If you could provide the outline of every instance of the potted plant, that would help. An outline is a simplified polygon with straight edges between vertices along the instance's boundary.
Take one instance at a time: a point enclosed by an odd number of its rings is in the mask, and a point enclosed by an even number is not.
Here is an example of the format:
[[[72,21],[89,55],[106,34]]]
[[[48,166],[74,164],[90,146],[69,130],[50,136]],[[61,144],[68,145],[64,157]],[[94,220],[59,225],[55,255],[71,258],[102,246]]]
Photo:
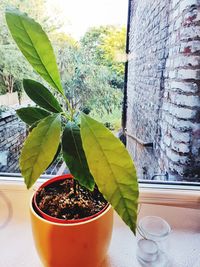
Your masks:
[[[18,109],[17,114],[22,120],[30,126],[30,132],[24,144],[20,157],[20,169],[27,187],[30,188],[61,151],[64,160],[72,174],[54,178],[43,184],[33,196],[30,205],[33,232],[36,246],[41,259],[45,266],[94,267],[100,265],[104,258],[111,238],[113,212],[111,205],[135,234],[137,215],[138,187],[135,168],[132,160],[123,144],[102,124],[83,113],[74,110],[66,97],[60,81],[60,77],[53,49],[47,35],[39,24],[25,14],[15,9],[6,9],[6,21],[12,36],[22,53],[35,70],[51,87],[51,91],[39,82],[28,79],[23,80],[24,89],[26,93],[38,107],[29,107]],[[93,203],[93,207],[99,206],[99,210],[95,210],[90,214],[86,213],[81,217],[78,210],[81,205],[85,207],[87,211],[93,210],[89,204],[87,208],[87,202]],[[73,211],[74,206],[78,213]],[[77,117],[81,118],[78,123]],[[75,203],[73,207],[70,202]],[[86,202],[81,201],[86,198]],[[59,213],[57,209],[63,211]],[[56,201],[59,203],[57,208]]]

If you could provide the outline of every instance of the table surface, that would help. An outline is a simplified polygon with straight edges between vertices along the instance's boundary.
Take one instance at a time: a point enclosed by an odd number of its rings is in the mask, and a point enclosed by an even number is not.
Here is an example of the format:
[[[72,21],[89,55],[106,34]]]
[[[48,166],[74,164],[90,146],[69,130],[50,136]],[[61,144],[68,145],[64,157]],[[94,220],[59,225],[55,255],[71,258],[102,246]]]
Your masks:
[[[27,193],[24,189],[16,188],[12,186],[9,188],[2,187],[0,183],[0,267],[42,267],[34,247],[29,219],[28,204],[31,192]],[[168,239],[168,247],[167,252],[170,263],[169,267],[200,267],[200,228],[198,223],[196,227],[191,227],[194,221],[196,220],[200,221],[200,212],[189,209],[180,209],[180,208],[146,205],[142,205],[140,212],[140,217],[148,215],[156,215],[161,216],[168,220],[168,221],[172,227],[172,231]],[[139,236],[135,237],[128,228],[117,215],[115,215],[114,222],[114,228],[110,248],[107,256],[101,267],[141,267],[136,258],[136,249]]]

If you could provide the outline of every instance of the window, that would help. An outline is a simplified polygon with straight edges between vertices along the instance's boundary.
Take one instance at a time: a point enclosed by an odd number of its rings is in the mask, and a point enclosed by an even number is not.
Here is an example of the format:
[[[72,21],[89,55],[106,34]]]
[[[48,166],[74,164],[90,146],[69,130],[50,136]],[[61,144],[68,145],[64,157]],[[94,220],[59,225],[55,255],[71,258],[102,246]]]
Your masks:
[[[184,0],[178,1],[142,1],[134,0],[130,1],[129,42],[128,68],[126,98],[126,124],[127,146],[133,157],[137,166],[139,177],[144,180],[148,179],[153,180],[199,182],[200,178],[200,132],[199,117],[200,99],[198,94],[199,86],[199,61],[198,63],[200,46],[199,39],[200,34],[198,26],[198,5],[195,1],[190,3]]]
[[[62,81],[65,91],[73,106],[104,122],[107,127],[119,134],[124,141],[136,164],[139,180],[144,180],[187,184],[200,181],[200,131],[199,110],[200,106],[199,91],[199,52],[200,46],[198,21],[199,7],[195,1],[190,4],[186,0],[174,1],[142,1],[136,0],[122,1],[81,1],[69,4],[63,0],[56,1],[50,0],[38,1],[3,0],[0,4],[0,58],[0,102],[1,106],[0,117],[0,169],[1,175],[14,173],[15,177],[19,171],[18,160],[23,142],[30,129],[16,117],[15,110],[28,105],[34,105],[23,91],[22,78],[35,78],[43,82],[26,62],[16,47],[8,32],[4,17],[4,10],[6,6],[13,5],[26,12],[42,24],[53,45],[57,59]],[[54,162],[44,174],[53,175],[67,171],[61,155]],[[123,115],[120,114],[123,106]]]
[[[50,0],[43,1],[37,0],[26,1],[16,0],[6,0],[1,2],[0,7],[1,32],[0,47],[1,65],[0,80],[0,102],[1,106],[0,125],[0,169],[1,175],[16,175],[20,173],[18,162],[23,142],[30,129],[29,127],[19,120],[15,113],[19,109],[28,106],[33,106],[35,105],[25,93],[23,88],[22,81],[25,78],[35,79],[48,86],[33,70],[24,58],[12,39],[8,31],[4,16],[6,6],[14,6],[27,13],[41,24],[48,35],[54,48],[65,93],[73,107],[79,109],[104,122],[106,126],[117,133],[121,125],[121,105],[123,97],[125,53],[127,10],[127,3],[122,0],[116,3],[112,0],[106,1],[79,1],[78,5],[74,2],[67,2],[63,0],[56,1]],[[60,174],[67,171],[66,166],[59,154],[57,158],[53,163],[46,171],[44,175],[53,175]],[[115,4],[115,11],[112,9]]]

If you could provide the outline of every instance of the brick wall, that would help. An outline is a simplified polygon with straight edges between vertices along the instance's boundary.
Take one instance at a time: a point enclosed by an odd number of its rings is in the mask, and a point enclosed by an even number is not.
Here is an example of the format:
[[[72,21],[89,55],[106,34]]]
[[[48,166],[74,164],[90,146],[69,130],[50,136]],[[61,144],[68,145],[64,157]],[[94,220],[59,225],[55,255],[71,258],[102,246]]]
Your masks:
[[[127,93],[127,146],[135,161],[138,170],[139,178],[150,179],[156,174],[165,174],[167,171],[169,180],[196,180],[200,179],[200,71],[200,0],[145,0],[143,1],[135,0],[131,2],[131,20],[129,38],[130,43],[129,48],[128,78]],[[151,146],[146,148],[144,144]]]
[[[200,86],[200,0],[174,0],[170,2],[169,23],[169,36],[168,41],[169,55],[166,62],[165,79],[165,91],[163,99],[161,126],[161,157],[160,161],[165,169],[169,172],[169,180],[200,180]]]
[[[18,161],[20,151],[26,135],[26,127],[24,123],[19,120],[16,116],[16,115],[11,114],[10,116],[9,114],[4,117],[0,118],[0,172],[19,172]]]

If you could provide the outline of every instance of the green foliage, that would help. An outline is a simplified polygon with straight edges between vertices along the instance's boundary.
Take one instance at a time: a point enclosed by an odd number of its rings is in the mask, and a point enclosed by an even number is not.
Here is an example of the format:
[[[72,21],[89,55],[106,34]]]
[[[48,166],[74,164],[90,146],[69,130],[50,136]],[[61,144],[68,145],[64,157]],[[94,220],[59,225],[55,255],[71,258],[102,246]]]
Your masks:
[[[57,92],[67,104],[67,112],[61,110],[60,105],[47,88],[37,82],[26,80],[24,81],[25,89],[30,97],[38,104],[48,110],[43,112],[41,108],[22,109],[18,111],[19,116],[25,121],[31,125],[32,130],[25,141],[20,158],[20,168],[28,189],[30,188],[43,172],[51,163],[59,152],[59,146],[62,138],[62,153],[66,162],[72,174],[78,182],[91,190],[94,188],[94,180],[101,192],[112,205],[125,222],[130,226],[131,230],[135,233],[135,229],[137,216],[137,206],[138,190],[136,172],[132,161],[127,151],[120,141],[102,124],[85,115],[82,115],[80,130],[78,124],[77,111],[70,95],[71,91],[64,90],[68,98],[64,95],[60,81],[54,53],[48,38],[40,25],[26,15],[15,10],[7,11],[6,16],[9,28],[15,41],[27,59],[38,72]],[[108,112],[111,112],[111,103],[115,101],[114,93],[119,92],[116,90],[109,95],[111,87],[105,82],[100,87],[94,79],[88,78],[88,73],[93,69],[93,78],[100,76],[102,80],[96,80],[100,83],[106,76],[108,72],[108,68],[96,64],[90,65],[86,58],[73,54],[77,61],[82,60],[81,66],[72,67],[67,75],[65,72],[68,61],[61,61],[61,77],[66,79],[66,87],[75,90],[74,82],[80,91],[85,93],[90,94],[92,88],[97,87],[96,94],[96,98],[90,98],[84,103],[88,103],[98,105],[98,96],[105,94],[103,98],[103,105]],[[70,72],[73,73],[71,84],[66,77]],[[70,49],[78,51],[78,47],[71,45]],[[67,51],[61,50],[64,54]],[[63,133],[62,132],[63,126],[65,126]],[[49,111],[54,113],[49,115]],[[80,104],[75,105],[79,108]],[[62,74],[62,67],[64,71]]]
[[[34,78],[36,76],[32,73],[31,68],[24,58],[19,53],[15,45],[11,44],[7,44],[9,45],[0,45],[0,74],[3,85],[6,87],[6,92],[12,93],[14,90],[14,84],[19,81],[25,76],[32,77]]]
[[[27,108],[22,108],[17,110],[16,112],[20,119],[26,123],[31,126],[31,125],[36,123],[42,119],[43,119],[51,114],[50,113],[43,109],[35,107],[25,107]]]
[[[44,8],[45,4],[45,0],[1,0],[0,3],[0,94],[5,94],[8,92],[12,93],[13,91],[17,91],[20,104],[23,92],[22,81],[22,77],[31,78],[36,78],[36,76],[33,72],[31,67],[20,53],[17,48],[8,32],[8,27],[7,27],[4,14],[6,7],[11,6],[15,6],[21,9],[30,14],[35,18],[40,21],[46,26],[47,22],[46,13]]]
[[[90,170],[97,184],[99,189],[121,217],[134,233],[135,232],[137,215],[137,204],[138,192],[137,177],[133,162],[123,144],[102,124],[91,118],[86,115],[82,115],[81,122],[81,135],[83,146],[87,159]]]
[[[56,153],[52,161],[46,169],[48,169],[57,159],[58,161],[58,158],[62,156],[60,155],[61,151],[61,145],[60,142]]]
[[[103,26],[90,28],[85,34],[81,40],[81,44],[88,54],[88,56],[93,56],[97,62],[98,64],[102,64],[103,61],[105,66],[105,64],[112,66],[111,65],[116,62],[124,62],[125,60],[125,55],[126,33],[126,29],[127,28],[123,27],[120,28],[115,26],[109,25],[111,26]]]
[[[113,87],[110,82],[112,79],[112,73],[108,67],[101,65],[97,65],[92,61],[88,61],[84,50],[79,47],[66,44],[63,48],[59,50],[58,55],[59,68],[61,72],[61,78],[63,83],[63,87],[66,95],[70,102],[73,108],[77,108],[81,109],[85,106],[89,107],[97,112],[103,113],[105,112],[110,113],[115,107],[119,107],[121,103],[122,99],[122,94],[121,90]]]
[[[7,93],[7,89],[4,82],[3,78],[0,74],[0,95],[3,95]]]
[[[113,67],[113,62],[115,68],[119,70],[117,71],[122,74],[124,73],[123,67],[124,67],[122,63],[126,61],[125,51],[126,37],[126,29],[125,27],[119,28],[114,27],[110,27],[106,36],[105,36],[101,45],[101,48],[103,52],[103,58],[107,64]]]
[[[90,107],[86,106],[82,107],[81,111],[85,114],[88,115],[91,111]]]
[[[13,89],[15,93],[16,91],[18,95],[18,99],[20,106],[21,104],[23,93],[23,89],[22,82],[20,80],[16,80],[14,83],[14,89]]]
[[[114,128],[113,124],[109,122],[105,122],[104,124],[106,128],[108,128],[110,130],[114,130]]]
[[[80,128],[73,122],[68,122],[63,133],[62,140],[62,145],[63,157],[74,176],[77,181],[82,185],[86,187],[91,190],[95,189],[94,188],[94,180],[91,174],[90,173],[85,155],[82,145],[82,143],[80,133]]]
[[[107,79],[109,79],[112,86],[117,87],[123,89],[124,83],[123,84],[124,76],[124,63],[126,60],[125,48],[126,40],[126,31],[125,27],[120,28],[113,26],[101,26],[99,27],[94,27],[89,30],[84,36],[81,40],[81,45],[82,45],[87,56],[88,60],[94,60],[98,65],[102,65],[107,66],[110,70],[111,76]]]
[[[26,184],[29,189],[46,169],[52,161],[57,151],[59,144],[60,140],[61,128],[61,119],[60,114],[54,114],[47,117],[40,122],[29,134],[25,142],[21,153],[20,160],[20,168]]]
[[[6,21],[13,38],[21,51],[28,61],[37,72],[54,88],[63,94],[63,90],[61,84],[60,77],[57,66],[52,46],[46,34],[40,25],[32,19],[28,17],[25,13],[21,13],[21,12],[15,9],[7,9],[6,14]]]
[[[61,51],[61,54],[64,48],[65,50],[65,47],[77,48],[79,47],[79,43],[73,38],[69,35],[66,34],[62,32],[63,33],[59,32],[53,32],[55,33],[51,34],[52,43],[53,43],[55,50],[57,50],[59,54]]]
[[[36,104],[45,109],[46,109],[51,112],[58,113],[62,112],[62,109],[59,103],[55,97],[54,97],[50,91],[41,84],[35,81],[28,79],[24,79],[23,82],[24,89],[26,93]]]
[[[115,132],[117,133],[120,130],[121,126],[122,107],[120,105],[120,108],[117,108],[113,109],[112,113],[106,114],[108,113],[106,113],[102,115],[93,111],[90,114],[90,116],[96,120],[101,122],[105,124],[105,122],[109,123],[109,124],[113,125],[114,131]]]
[[[81,45],[85,51],[89,60],[93,59],[97,64],[102,64],[103,56],[103,52],[102,47],[103,41],[105,37],[108,33],[109,26],[105,27],[103,26],[99,26],[101,27],[93,27],[88,30],[85,34],[81,40]]]

